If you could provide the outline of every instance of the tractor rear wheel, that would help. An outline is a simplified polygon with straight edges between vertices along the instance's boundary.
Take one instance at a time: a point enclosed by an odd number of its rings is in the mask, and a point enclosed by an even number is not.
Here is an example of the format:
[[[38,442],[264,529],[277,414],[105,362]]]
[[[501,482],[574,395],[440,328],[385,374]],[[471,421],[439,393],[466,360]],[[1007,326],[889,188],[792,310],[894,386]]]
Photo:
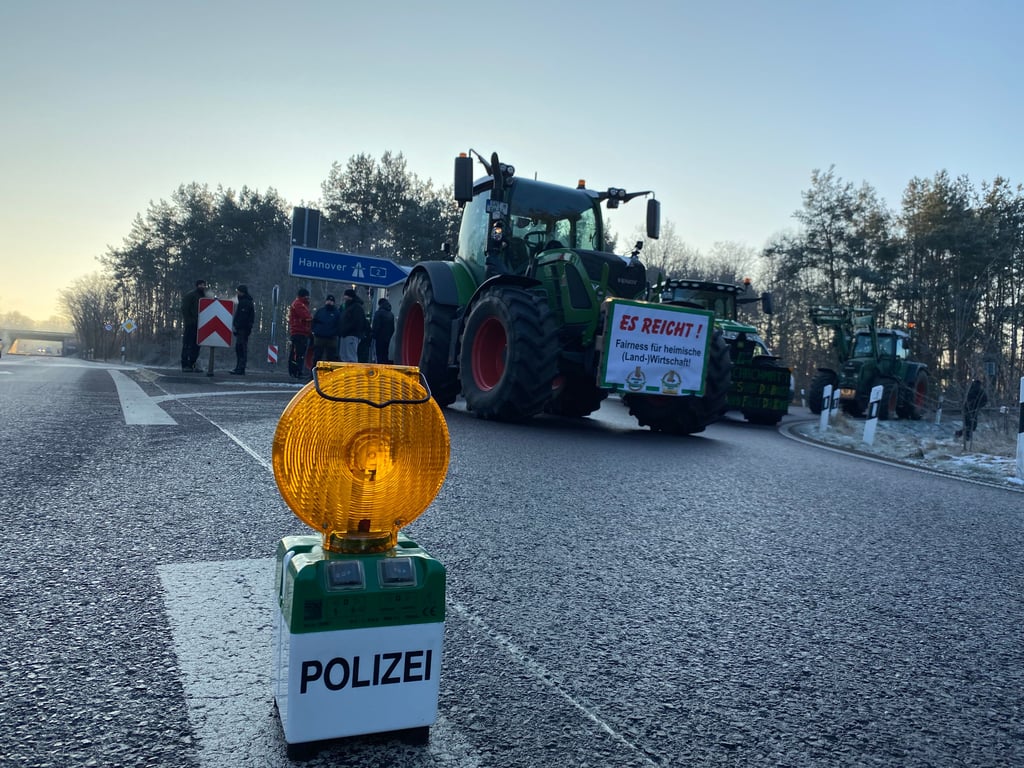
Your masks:
[[[436,402],[443,407],[452,404],[458,395],[459,383],[457,370],[448,365],[449,348],[451,343],[452,323],[456,315],[457,307],[436,303],[429,277],[425,272],[417,272],[410,277],[405,287],[396,323],[394,351],[396,364],[408,366],[418,366],[426,379]]]
[[[509,286],[496,286],[483,293],[470,310],[462,338],[460,365],[463,393],[468,408],[476,417],[511,422],[523,421],[541,412],[552,398],[552,384],[557,374],[558,353],[557,326],[543,294]]]
[[[812,414],[820,414],[823,409],[823,393],[826,385],[831,385],[833,388],[833,394],[838,383],[838,378],[834,372],[819,370],[810,381],[808,393],[808,406]]]
[[[919,420],[923,418],[928,391],[928,376],[924,370],[918,372],[912,389],[903,391],[902,402],[898,411],[901,418],[907,418],[913,420]]]

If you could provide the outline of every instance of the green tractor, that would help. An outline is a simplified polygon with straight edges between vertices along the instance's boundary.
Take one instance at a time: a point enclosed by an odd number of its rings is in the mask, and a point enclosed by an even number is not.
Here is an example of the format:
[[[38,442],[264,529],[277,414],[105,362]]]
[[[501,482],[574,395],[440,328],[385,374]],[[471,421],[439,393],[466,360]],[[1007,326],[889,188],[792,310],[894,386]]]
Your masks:
[[[660,312],[683,319],[702,319],[697,310],[645,304],[646,270],[638,258],[640,244],[629,257],[606,252],[601,203],[611,208],[652,192],[590,191],[581,180],[576,189],[519,177],[493,153],[489,162],[472,150],[456,159],[454,197],[464,209],[455,260],[419,262],[407,277],[396,323],[395,363],[420,367],[438,404],[450,405],[461,392],[469,412],[480,418],[518,422],[542,413],[581,418],[597,410],[610,391],[616,391],[642,427],[678,434],[698,433],[721,414],[729,384],[729,352],[721,333],[711,328],[698,343],[678,347],[684,354],[696,354],[700,379],[680,388],[677,381],[691,360],[658,354],[658,361],[670,360],[681,365],[656,379],[645,379],[644,357],[675,346],[656,343],[643,350],[646,340],[619,339],[619,317],[627,303],[637,315]],[[616,364],[628,358],[638,363],[627,387],[609,383],[607,376],[612,357],[607,350],[614,337]],[[647,203],[647,235],[657,238],[661,205],[652,198]],[[686,330],[694,323],[657,321],[651,328]],[[482,163],[487,175],[474,181],[472,154]]]
[[[752,290],[749,280],[740,285],[729,283],[684,279],[666,279],[652,287],[652,298],[663,303],[708,309],[714,312],[716,328],[720,330],[729,348],[731,360],[731,385],[728,393],[725,411],[739,411],[747,421],[756,424],[775,425],[787,414],[792,395],[793,378],[791,369],[781,364],[778,357],[772,354],[754,326],[741,322],[738,318],[738,306],[759,301],[763,314],[773,314],[771,293],[763,293],[759,296],[749,296]]]
[[[875,386],[883,386],[878,412],[879,419],[906,418],[916,420],[922,419],[928,394],[928,370],[925,364],[911,359],[912,338],[903,330],[876,328],[875,310],[864,307],[819,307],[811,308],[810,317],[814,324],[833,328],[832,345],[836,351],[840,369],[819,368],[811,381],[808,394],[808,405],[812,413],[820,414],[823,408],[823,393],[826,386],[831,384],[840,407],[848,415],[861,418],[868,410],[871,391]]]

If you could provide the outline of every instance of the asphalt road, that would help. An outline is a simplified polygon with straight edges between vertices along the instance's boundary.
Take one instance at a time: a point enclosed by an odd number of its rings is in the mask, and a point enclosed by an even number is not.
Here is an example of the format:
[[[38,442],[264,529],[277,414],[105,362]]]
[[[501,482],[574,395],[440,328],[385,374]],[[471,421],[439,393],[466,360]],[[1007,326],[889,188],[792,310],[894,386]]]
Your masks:
[[[640,430],[614,399],[596,417],[574,423],[545,417],[521,427],[478,421],[457,406],[445,410],[453,445],[448,478],[437,499],[407,532],[448,569],[447,610],[439,715],[427,746],[410,746],[381,735],[331,744],[307,765],[410,766],[1016,766],[1024,764],[1024,598],[1021,495],[872,463],[788,440],[773,429],[726,421],[697,436],[677,439]],[[0,509],[5,529],[0,551],[0,766],[288,766],[270,687],[273,555],[281,536],[308,532],[280,500],[270,467],[271,440],[279,415],[297,388],[279,379],[193,376],[6,355],[0,361]]]

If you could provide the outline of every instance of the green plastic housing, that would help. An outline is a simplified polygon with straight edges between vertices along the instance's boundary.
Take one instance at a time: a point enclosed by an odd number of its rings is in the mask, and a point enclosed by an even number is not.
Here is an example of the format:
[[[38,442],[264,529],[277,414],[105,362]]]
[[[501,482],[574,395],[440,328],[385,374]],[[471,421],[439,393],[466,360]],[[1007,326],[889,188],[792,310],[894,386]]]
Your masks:
[[[444,622],[446,573],[442,564],[431,556],[405,535],[399,533],[397,546],[386,552],[370,554],[343,554],[324,551],[321,536],[314,535],[285,537],[278,543],[276,561],[278,603],[284,623],[292,634]],[[350,578],[358,572],[362,579]],[[401,578],[388,578],[397,573]]]

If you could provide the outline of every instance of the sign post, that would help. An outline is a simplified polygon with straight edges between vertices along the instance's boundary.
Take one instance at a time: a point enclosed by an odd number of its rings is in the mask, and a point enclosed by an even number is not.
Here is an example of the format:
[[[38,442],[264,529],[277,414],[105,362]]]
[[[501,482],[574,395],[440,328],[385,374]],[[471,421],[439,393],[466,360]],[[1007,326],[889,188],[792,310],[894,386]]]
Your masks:
[[[829,424],[829,420],[832,406],[833,396],[833,385],[827,384],[823,387],[822,404],[822,409],[819,418],[819,431],[823,432],[828,430]]]
[[[882,398],[884,389],[882,385],[877,385],[872,388],[870,395],[868,410],[868,418],[865,425],[863,440],[867,445],[873,445],[878,419],[878,414],[880,402]]]
[[[209,347],[209,356],[207,370],[207,376],[214,376],[214,351],[216,347],[230,348],[232,337],[232,320],[235,303],[230,300],[203,298],[199,299],[199,322],[197,334],[198,345]]]
[[[268,363],[275,367],[278,361],[278,349],[276,339],[276,325],[280,293],[280,286],[275,284],[272,290],[271,302],[272,306],[271,317],[271,330],[270,341],[268,346],[267,357]]]
[[[1020,381],[1019,408],[1019,418],[1017,447],[1016,464],[1016,473],[1018,478],[1024,479],[1024,376]]]

